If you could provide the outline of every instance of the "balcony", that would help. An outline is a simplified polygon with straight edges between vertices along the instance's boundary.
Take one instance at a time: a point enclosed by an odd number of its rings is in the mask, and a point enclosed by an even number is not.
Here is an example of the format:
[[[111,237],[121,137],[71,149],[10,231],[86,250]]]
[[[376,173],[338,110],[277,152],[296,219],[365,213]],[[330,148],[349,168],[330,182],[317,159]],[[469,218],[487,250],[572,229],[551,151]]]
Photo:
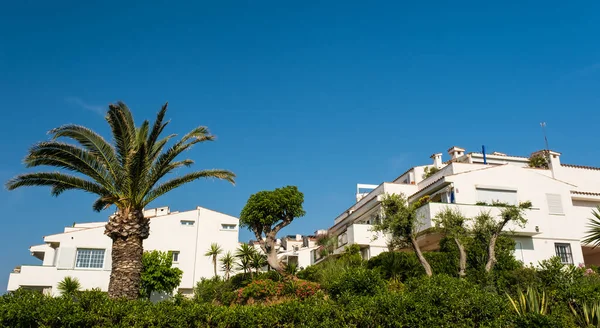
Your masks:
[[[425,230],[434,226],[433,220],[437,214],[448,208],[458,209],[465,217],[472,218],[483,212],[489,212],[492,217],[498,217],[502,209],[501,207],[491,206],[485,206],[461,204],[435,203],[429,203],[416,210],[421,220],[421,224],[419,227],[419,231]],[[524,216],[527,220],[527,222],[523,228],[511,222],[505,227],[505,231],[511,231],[520,236],[531,236],[539,234],[543,232],[545,227],[544,223],[547,221],[543,212],[538,209],[533,208],[524,210]]]
[[[386,234],[382,232],[377,232],[373,231],[373,226],[369,224],[355,224],[348,226],[347,230],[338,236],[338,247],[334,253],[339,253],[343,252],[345,246],[355,244],[363,246],[369,246],[386,247],[387,245],[388,238]]]

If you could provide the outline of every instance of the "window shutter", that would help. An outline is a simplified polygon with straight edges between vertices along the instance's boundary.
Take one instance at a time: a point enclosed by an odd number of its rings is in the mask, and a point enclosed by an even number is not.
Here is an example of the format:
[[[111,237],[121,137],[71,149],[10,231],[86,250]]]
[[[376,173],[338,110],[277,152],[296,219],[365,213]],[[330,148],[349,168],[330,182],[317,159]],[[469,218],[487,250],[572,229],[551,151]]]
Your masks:
[[[73,269],[74,265],[76,250],[75,248],[71,247],[59,247],[59,258],[57,266],[58,269]]]
[[[548,209],[550,214],[564,214],[564,210],[563,209],[561,195],[559,194],[546,194],[547,198],[548,205]]]
[[[516,205],[517,203],[517,192],[512,190],[499,190],[483,188],[476,188],[477,192],[478,201],[485,202],[489,204],[496,202],[509,203],[507,204]]]
[[[111,271],[112,267],[112,250],[113,249],[110,248],[106,249],[105,253],[104,268],[102,268],[106,271]]]

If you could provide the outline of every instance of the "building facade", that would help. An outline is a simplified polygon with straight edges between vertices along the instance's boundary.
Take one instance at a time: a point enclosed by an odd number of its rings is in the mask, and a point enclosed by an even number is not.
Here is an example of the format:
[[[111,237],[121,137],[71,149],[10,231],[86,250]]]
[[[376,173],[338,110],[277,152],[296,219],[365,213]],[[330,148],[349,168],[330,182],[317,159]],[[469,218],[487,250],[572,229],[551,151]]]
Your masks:
[[[525,211],[526,225],[522,227],[512,224],[505,228],[516,242],[515,257],[527,264],[536,264],[540,261],[558,255],[564,263],[577,264],[600,264],[600,251],[581,243],[592,211],[600,204],[600,168],[566,164],[561,164],[561,154],[553,151],[542,151],[532,154],[542,156],[547,159],[547,165],[538,168],[530,167],[529,157],[511,156],[497,152],[486,154],[479,152],[466,153],[463,148],[453,147],[448,150],[450,159],[443,163],[441,152],[431,156],[433,162],[427,165],[412,167],[394,180],[376,185],[358,185],[356,203],[337,217],[328,232],[337,238],[336,254],[342,252],[345,245],[356,244],[360,245],[363,257],[367,259],[387,250],[388,236],[372,231],[373,224],[378,220],[381,210],[380,203],[384,194],[404,194],[411,203],[424,197],[430,201],[416,210],[420,220],[419,230],[424,231],[434,226],[433,220],[438,213],[448,207],[457,209],[470,219],[483,211],[498,216],[500,209],[496,206],[489,206],[496,202],[514,204],[529,201],[533,206]],[[440,236],[434,233],[424,233],[417,239],[424,250],[437,250]]]
[[[44,237],[44,243],[30,248],[31,254],[43,262],[39,266],[24,265],[16,268],[10,275],[7,290],[11,291],[22,287],[40,290],[52,295],[58,295],[57,284],[67,276],[76,277],[80,282],[83,289],[99,288],[107,292],[111,269],[111,239],[104,234],[105,222],[75,224],[71,227],[66,227],[63,232]],[[170,251],[173,255],[173,267],[179,267],[183,272],[182,280],[178,290],[184,294],[192,294],[197,280],[214,276],[211,258],[204,256],[211,243],[218,243],[225,252],[229,251],[233,253],[238,246],[238,236],[239,222],[238,218],[200,207],[190,211],[180,212],[171,212],[168,206],[144,211],[144,215],[150,219],[150,237],[144,241],[144,250]],[[219,275],[223,276],[224,272],[218,271]]]

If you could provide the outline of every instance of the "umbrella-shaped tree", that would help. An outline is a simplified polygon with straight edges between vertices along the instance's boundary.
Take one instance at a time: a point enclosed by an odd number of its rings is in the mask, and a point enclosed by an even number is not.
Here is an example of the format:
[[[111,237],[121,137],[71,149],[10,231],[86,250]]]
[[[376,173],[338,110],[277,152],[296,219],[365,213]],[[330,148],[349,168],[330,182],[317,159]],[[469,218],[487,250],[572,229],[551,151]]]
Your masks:
[[[26,167],[50,166],[69,171],[38,172],[19,175],[7,182],[7,188],[11,190],[25,186],[50,186],[52,195],[57,196],[68,190],[81,190],[98,196],[92,207],[98,212],[115,204],[117,212],[109,217],[104,233],[112,239],[112,269],[109,286],[109,296],[114,297],[138,298],[142,267],[143,241],[149,234],[149,219],[144,217],[143,208],[162,195],[185,184],[201,178],[216,178],[234,182],[235,175],[229,171],[217,169],[192,172],[164,180],[168,174],[181,167],[188,167],[194,162],[189,159],[177,160],[178,155],[199,143],[215,139],[204,126],[196,127],[168,148],[167,144],[175,135],[161,136],[167,124],[164,120],[168,104],[163,105],[153,124],[145,120],[139,127],[135,125],[132,113],[123,102],[109,105],[106,118],[112,132],[111,144],[91,129],[77,125],[64,125],[50,131],[51,139],[33,146],[24,160]],[[70,139],[73,143],[61,142],[60,138]]]

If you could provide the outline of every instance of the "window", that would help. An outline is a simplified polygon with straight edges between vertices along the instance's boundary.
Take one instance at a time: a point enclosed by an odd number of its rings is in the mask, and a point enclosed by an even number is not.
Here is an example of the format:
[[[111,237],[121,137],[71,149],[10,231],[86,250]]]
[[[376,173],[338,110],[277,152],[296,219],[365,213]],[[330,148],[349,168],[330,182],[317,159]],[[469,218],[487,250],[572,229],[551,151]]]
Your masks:
[[[103,268],[105,249],[77,249],[76,260],[76,268]]]
[[[548,205],[549,214],[560,214],[558,215],[564,214],[564,210],[563,209],[561,195],[559,194],[546,194]]]
[[[235,224],[221,224],[222,229],[225,230],[235,230],[236,226]]]
[[[496,202],[505,203],[513,205],[517,205],[517,191],[508,189],[496,188],[491,187],[487,188],[481,187],[477,187],[477,196],[479,202],[484,202],[488,204],[492,204]]]
[[[181,220],[180,223],[181,221],[181,225],[186,226],[193,226],[195,222],[194,221],[186,220]]]
[[[570,244],[566,243],[555,243],[555,247],[556,255],[560,258],[562,263],[565,264],[573,264],[573,260],[572,255],[571,248]]]
[[[179,256],[180,252],[178,251],[171,251],[172,255],[172,262],[176,263],[179,262]]]

